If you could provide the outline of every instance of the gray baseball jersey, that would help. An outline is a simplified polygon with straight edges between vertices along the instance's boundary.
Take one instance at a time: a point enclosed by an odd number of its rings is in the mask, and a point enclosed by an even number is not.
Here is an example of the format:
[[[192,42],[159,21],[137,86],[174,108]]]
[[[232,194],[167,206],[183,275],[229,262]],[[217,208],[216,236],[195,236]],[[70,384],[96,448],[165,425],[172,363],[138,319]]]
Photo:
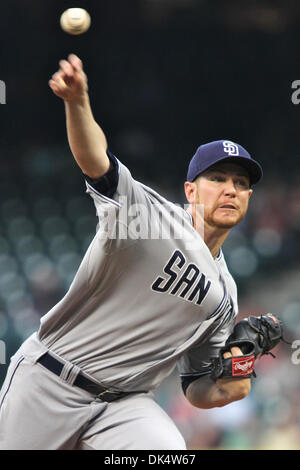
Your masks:
[[[99,220],[96,234],[85,255],[69,290],[61,301],[42,317],[38,337],[44,345],[58,355],[78,366],[87,374],[108,387],[127,391],[155,389],[177,364],[183,377],[193,377],[209,372],[209,359],[225,341],[231,330],[237,311],[237,292],[235,283],[228,271],[222,252],[214,260],[204,241],[194,228],[190,214],[180,206],[168,201],[153,190],[133,179],[129,171],[122,163],[109,153],[111,159],[118,168],[118,184],[111,197],[104,196],[87,181],[87,192],[93,199]]]

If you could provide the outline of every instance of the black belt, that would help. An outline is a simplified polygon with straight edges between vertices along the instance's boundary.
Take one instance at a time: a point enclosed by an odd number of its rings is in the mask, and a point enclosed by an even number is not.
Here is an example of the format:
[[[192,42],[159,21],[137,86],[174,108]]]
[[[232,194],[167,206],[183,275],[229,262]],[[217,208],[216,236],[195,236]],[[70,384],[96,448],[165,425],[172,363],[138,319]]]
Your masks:
[[[102,386],[90,380],[86,377],[80,372],[79,373],[72,384],[94,395],[102,401],[111,402],[118,399],[130,394],[131,392],[114,392],[106,389]],[[58,376],[60,376],[63,368],[65,364],[62,363],[47,352],[36,361],[41,364],[46,368]]]

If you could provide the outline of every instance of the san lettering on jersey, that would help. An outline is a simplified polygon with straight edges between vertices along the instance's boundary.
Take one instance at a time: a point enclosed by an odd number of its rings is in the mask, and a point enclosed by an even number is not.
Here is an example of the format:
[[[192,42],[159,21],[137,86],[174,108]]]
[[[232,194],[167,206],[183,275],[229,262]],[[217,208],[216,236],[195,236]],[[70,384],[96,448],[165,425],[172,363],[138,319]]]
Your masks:
[[[163,269],[164,273],[168,275],[165,277],[159,276],[154,282],[151,287],[152,290],[162,293],[168,293],[194,303],[200,305],[210,289],[211,283],[195,264],[191,263],[188,263],[185,257],[181,251],[176,250],[171,257]]]

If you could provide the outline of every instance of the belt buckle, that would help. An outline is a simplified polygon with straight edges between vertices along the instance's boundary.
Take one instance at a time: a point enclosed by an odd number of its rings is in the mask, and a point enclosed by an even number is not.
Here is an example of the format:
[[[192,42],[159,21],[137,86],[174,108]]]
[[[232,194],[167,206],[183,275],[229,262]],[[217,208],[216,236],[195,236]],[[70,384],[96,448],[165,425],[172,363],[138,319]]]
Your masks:
[[[117,398],[118,394],[119,396],[121,392],[116,391],[112,391],[108,389],[107,389],[102,392],[100,392],[97,396],[97,398],[101,399],[105,394],[116,395]]]

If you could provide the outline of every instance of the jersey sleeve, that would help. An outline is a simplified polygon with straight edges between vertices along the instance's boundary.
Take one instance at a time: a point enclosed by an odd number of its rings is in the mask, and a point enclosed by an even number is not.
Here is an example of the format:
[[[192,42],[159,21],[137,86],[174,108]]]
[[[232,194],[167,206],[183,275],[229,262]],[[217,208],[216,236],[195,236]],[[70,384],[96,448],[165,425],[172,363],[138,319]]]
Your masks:
[[[201,341],[193,346],[178,360],[177,365],[179,371],[182,387],[185,394],[189,384],[200,377],[211,373],[211,357],[218,356],[219,351],[225,344],[226,340],[233,330],[234,323],[234,319],[233,319],[225,325],[221,327],[210,336],[201,340]]]
[[[113,198],[117,188],[119,179],[119,173],[118,162],[115,156],[108,150],[107,152],[110,162],[110,167],[107,173],[102,176],[96,180],[89,177],[88,175],[84,174],[84,177],[89,186],[102,195],[109,198]]]
[[[106,243],[105,250],[110,253],[119,249],[130,246],[140,238],[142,238],[149,228],[149,218],[151,214],[152,199],[150,197],[143,184],[135,180],[126,166],[114,155],[110,151],[106,151],[110,160],[110,167],[107,173],[97,180],[93,180],[85,175],[87,192],[92,198],[95,206],[98,219],[98,223],[96,229],[97,237]]]
[[[121,207],[122,205],[130,207],[134,204],[145,203],[147,199],[143,187],[143,185],[134,179],[126,166],[118,160],[116,156],[108,150],[106,151],[111,163],[110,168],[107,173],[97,180],[93,180],[86,175],[85,176],[87,191],[94,200],[97,211],[98,212],[99,207],[101,212],[105,204],[106,208],[108,204]]]

